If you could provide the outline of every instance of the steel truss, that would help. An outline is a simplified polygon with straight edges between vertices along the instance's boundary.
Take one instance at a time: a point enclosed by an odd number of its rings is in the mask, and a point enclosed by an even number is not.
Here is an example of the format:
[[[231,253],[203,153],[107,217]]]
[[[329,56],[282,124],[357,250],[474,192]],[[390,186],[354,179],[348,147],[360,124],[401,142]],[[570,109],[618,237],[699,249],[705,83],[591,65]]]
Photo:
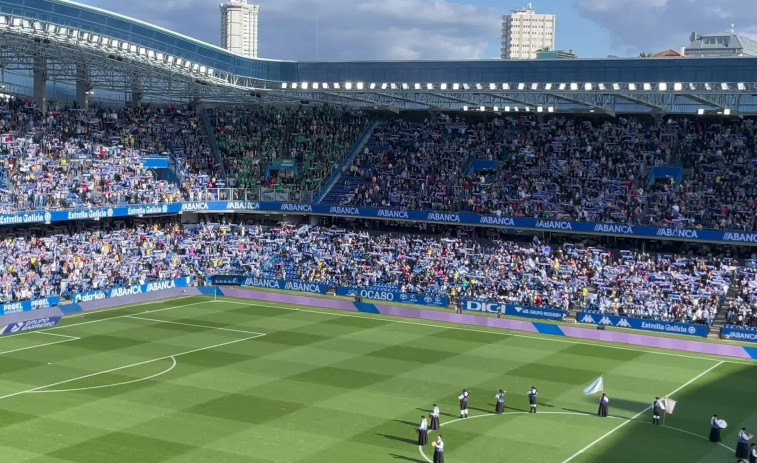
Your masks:
[[[757,115],[757,83],[742,82],[712,83],[577,82],[545,83],[501,83],[340,82],[322,83],[265,81],[212,69],[202,63],[195,63],[155,51],[135,43],[129,43],[85,31],[8,15],[0,15],[0,70],[23,73],[44,72],[48,81],[85,86],[89,90],[105,90],[139,95],[148,101],[187,101],[252,104],[327,104],[396,111],[463,111],[556,113],[641,114],[698,114]]]

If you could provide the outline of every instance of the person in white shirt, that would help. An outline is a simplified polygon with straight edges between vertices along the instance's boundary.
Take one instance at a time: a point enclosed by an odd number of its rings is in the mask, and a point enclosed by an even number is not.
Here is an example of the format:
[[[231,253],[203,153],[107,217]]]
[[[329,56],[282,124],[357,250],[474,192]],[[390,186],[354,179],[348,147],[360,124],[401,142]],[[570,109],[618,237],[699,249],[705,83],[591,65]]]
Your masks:
[[[417,430],[418,432],[418,445],[423,446],[427,445],[428,441],[428,427],[426,417],[423,415],[420,424]]]
[[[436,430],[440,429],[440,424],[439,420],[440,412],[439,408],[437,404],[433,404],[433,406],[432,410],[430,414],[430,429],[432,430]]]

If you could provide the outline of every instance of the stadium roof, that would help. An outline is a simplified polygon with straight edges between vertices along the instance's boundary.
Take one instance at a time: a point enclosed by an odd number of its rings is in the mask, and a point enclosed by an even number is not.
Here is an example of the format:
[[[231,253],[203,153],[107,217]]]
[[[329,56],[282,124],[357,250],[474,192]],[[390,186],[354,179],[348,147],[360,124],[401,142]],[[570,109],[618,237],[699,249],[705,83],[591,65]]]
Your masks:
[[[245,58],[209,44],[128,17],[65,0],[0,0],[0,41],[4,83],[7,73],[27,76],[44,65],[48,80],[69,86],[84,78],[94,90],[122,95],[138,90],[147,100],[294,103],[327,103],[391,110],[442,110],[597,113],[694,114],[757,115],[757,58],[655,59],[617,59],[535,60],[298,62]]]

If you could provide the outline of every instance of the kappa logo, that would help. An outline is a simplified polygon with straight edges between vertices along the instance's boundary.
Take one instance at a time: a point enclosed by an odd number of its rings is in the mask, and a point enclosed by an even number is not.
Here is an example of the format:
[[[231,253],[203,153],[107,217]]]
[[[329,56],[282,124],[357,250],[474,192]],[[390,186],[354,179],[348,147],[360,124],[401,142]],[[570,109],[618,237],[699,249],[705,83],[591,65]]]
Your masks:
[[[594,318],[589,314],[585,314],[580,321],[581,323],[585,323],[596,324],[596,322]]]
[[[611,320],[608,317],[604,316],[606,317],[602,317],[599,322],[600,325],[611,325],[613,324]]]
[[[631,328],[631,325],[627,319],[623,318],[619,320],[616,326],[620,327]]]

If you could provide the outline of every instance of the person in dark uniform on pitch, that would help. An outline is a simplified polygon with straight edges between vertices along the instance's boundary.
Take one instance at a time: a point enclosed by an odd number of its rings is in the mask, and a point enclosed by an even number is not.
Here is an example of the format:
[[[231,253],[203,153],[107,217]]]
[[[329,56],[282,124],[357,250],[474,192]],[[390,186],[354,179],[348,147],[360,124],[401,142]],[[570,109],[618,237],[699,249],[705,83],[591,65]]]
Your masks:
[[[417,430],[418,432],[418,445],[423,446],[427,445],[428,441],[428,426],[427,421],[425,416],[422,417],[420,424]]]
[[[530,409],[529,413],[536,413],[537,403],[537,398],[538,392],[536,388],[532,386],[531,390],[528,393]]]
[[[656,397],[652,405],[653,414],[652,419],[653,417],[653,424],[660,425],[660,418],[661,414],[665,411],[665,406],[661,401],[659,397]]]
[[[757,448],[755,448],[755,444],[753,442],[750,446],[749,457],[749,463],[757,463]]]
[[[747,461],[749,457],[749,441],[753,436],[746,433],[746,428],[742,428],[738,435],[738,441],[735,453],[735,455],[738,461]]]
[[[504,389],[500,389],[498,393],[495,395],[496,403],[495,413],[500,414],[504,413],[504,402],[505,394],[503,390]]]
[[[433,444],[434,450],[433,459],[433,463],[444,463],[444,445],[441,434],[437,436],[437,440]]]
[[[719,420],[716,414],[714,414],[711,419],[711,428],[709,436],[709,440],[714,443],[721,442],[721,428],[718,422]]]
[[[608,416],[609,406],[608,408],[609,398],[605,395],[607,394],[603,393],[600,399],[598,412],[598,416],[602,417],[606,417]]]
[[[464,388],[462,394],[458,397],[460,402],[460,418],[468,418],[468,408],[469,392]]]
[[[432,430],[436,430],[440,429],[440,423],[439,421],[440,411],[437,405],[438,404],[433,404],[433,408],[430,414],[430,429]]]

